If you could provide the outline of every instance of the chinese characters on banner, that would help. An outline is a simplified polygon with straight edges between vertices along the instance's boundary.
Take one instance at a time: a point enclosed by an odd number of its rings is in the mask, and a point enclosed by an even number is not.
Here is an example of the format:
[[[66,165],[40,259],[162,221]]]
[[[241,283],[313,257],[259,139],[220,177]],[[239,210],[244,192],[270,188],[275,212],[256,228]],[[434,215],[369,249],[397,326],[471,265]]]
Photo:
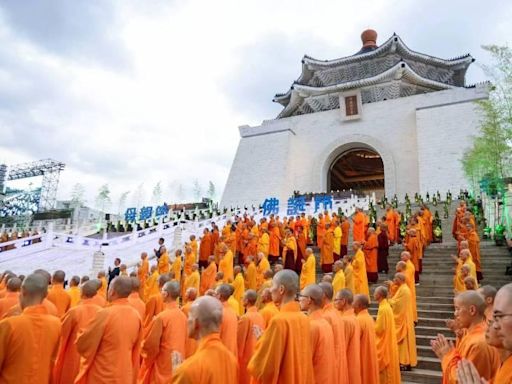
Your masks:
[[[149,206],[142,207],[137,213],[137,208],[132,207],[127,209],[125,213],[125,222],[134,222],[138,220],[142,221],[150,219],[153,217],[153,207]],[[156,207],[154,211],[155,212],[154,217],[156,218],[167,215],[169,208],[166,203],[162,205]]]
[[[292,216],[299,215],[306,211],[306,201],[304,195],[299,197],[290,197],[287,202],[287,209],[286,211],[288,216]],[[333,206],[333,201],[331,195],[326,194],[324,195],[319,195],[314,197],[314,212],[316,213],[319,211],[328,210],[332,210]],[[279,199],[273,197],[269,198],[266,198],[262,204],[263,214],[265,216],[272,214],[279,215]]]

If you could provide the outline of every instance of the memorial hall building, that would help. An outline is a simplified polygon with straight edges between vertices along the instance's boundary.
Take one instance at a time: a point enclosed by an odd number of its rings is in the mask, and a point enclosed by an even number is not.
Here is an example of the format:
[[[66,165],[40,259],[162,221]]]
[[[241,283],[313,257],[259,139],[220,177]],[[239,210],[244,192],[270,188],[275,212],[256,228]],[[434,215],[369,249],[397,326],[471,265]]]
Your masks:
[[[296,190],[300,193],[327,193],[333,191],[351,190],[361,194],[391,197],[396,194],[401,201],[405,194],[457,191],[468,186],[460,160],[465,150],[471,145],[472,137],[478,134],[481,115],[477,101],[488,98],[489,84],[466,85],[465,77],[468,67],[475,60],[468,54],[447,60],[412,51],[396,33],[378,47],[376,31],[366,29],[361,36],[363,45],[360,51],[353,55],[333,60],[320,60],[307,56],[302,59],[302,73],[287,92],[275,96],[274,101],[282,105],[283,109],[275,119],[265,121],[259,126],[241,126],[239,144],[221,201],[221,207],[260,205],[266,198],[275,197],[285,202]]]

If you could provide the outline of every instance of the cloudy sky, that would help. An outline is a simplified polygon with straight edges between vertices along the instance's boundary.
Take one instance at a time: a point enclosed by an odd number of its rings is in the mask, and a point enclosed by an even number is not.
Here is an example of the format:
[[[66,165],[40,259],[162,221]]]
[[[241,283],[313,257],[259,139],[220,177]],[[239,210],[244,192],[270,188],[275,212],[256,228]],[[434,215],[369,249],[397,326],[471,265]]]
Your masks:
[[[220,198],[238,143],[238,125],[256,125],[277,115],[281,107],[271,101],[274,94],[286,91],[300,73],[300,60],[305,53],[321,60],[351,55],[360,49],[360,32],[369,27],[376,29],[381,43],[395,31],[414,50],[446,58],[469,52],[482,64],[490,60],[481,48],[481,44],[504,44],[512,40],[512,3],[503,1],[417,0],[316,1],[288,0],[152,0],[138,1],[74,0],[39,0],[9,1],[0,1],[0,163],[13,164],[50,157],[65,162],[67,166],[61,177],[60,198],[68,198],[73,185],[80,181],[85,187],[88,200],[92,203],[100,185],[108,183],[112,192],[113,205],[124,190],[134,192],[141,183],[149,201],[154,184],[161,182],[164,200],[191,199],[194,179],[205,189],[211,179]],[[476,64],[468,72],[468,84],[485,80],[485,75]]]

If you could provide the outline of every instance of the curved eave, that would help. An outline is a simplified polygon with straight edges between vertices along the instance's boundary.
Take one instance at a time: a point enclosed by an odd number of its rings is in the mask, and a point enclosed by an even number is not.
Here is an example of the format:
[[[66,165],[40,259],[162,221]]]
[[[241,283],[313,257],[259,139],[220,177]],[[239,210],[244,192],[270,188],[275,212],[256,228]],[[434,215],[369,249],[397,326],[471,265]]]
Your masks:
[[[325,87],[314,87],[296,84],[289,90],[289,102],[278,116],[278,118],[287,117],[306,98],[310,96],[318,96],[359,88],[363,88],[376,85],[380,83],[391,81],[395,81],[404,79],[411,83],[436,90],[444,90],[458,87],[425,78],[419,75],[405,62],[401,61],[391,68],[375,76],[368,78]]]
[[[357,62],[378,57],[387,51],[393,48],[404,56],[407,56],[414,59],[448,67],[453,67],[463,64],[470,65],[474,60],[472,56],[468,54],[456,58],[448,59],[444,59],[414,51],[407,47],[400,37],[398,35],[394,35],[375,50],[365,53],[358,54],[342,58],[330,60],[318,60],[308,56],[304,56],[303,61],[304,64],[323,68],[330,68],[335,66]]]

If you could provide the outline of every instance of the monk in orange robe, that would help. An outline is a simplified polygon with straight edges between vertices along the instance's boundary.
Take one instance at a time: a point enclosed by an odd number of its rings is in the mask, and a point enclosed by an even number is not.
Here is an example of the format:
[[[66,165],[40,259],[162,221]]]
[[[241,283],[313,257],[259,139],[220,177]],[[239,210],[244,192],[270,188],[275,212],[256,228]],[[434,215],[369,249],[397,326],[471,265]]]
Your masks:
[[[0,318],[1,320],[4,316],[12,307],[17,305],[19,301],[19,294],[22,282],[18,277],[11,277],[7,280],[6,287],[6,291],[4,297],[0,299]]]
[[[387,225],[388,229],[388,237],[389,239],[391,244],[393,244],[397,242],[397,238],[396,237],[397,233],[397,229],[396,216],[395,212],[391,205],[388,205],[386,210],[385,221]]]
[[[287,229],[285,232],[284,246],[283,248],[282,257],[284,268],[294,270],[299,275],[301,270],[302,264],[302,260],[298,256],[297,242],[291,230]]]
[[[158,315],[163,309],[164,305],[162,295],[161,297],[160,291],[166,282],[168,282],[170,279],[169,275],[165,274],[158,277],[158,293],[156,293],[147,300],[146,305],[145,314],[143,320],[143,326],[145,330],[149,327],[154,316]]]
[[[378,253],[378,239],[374,228],[369,228],[367,232],[367,239],[363,247],[364,252],[365,256],[366,267],[366,271],[368,282],[375,283],[378,279],[378,267],[377,263]]]
[[[158,279],[160,275],[158,273],[157,267],[158,266],[155,265],[151,266],[150,275],[148,279],[147,278],[145,283],[144,290],[144,300],[146,303],[149,299],[149,298],[155,295],[159,294],[159,292]]]
[[[61,325],[59,319],[49,314],[42,303],[47,294],[48,286],[48,280],[40,274],[33,274],[26,277],[22,283],[19,302],[22,313],[17,316],[10,317],[0,321],[0,382],[5,383],[30,384],[51,382],[53,364],[57,353],[59,340],[61,332]]]
[[[145,300],[144,291],[146,280],[148,279],[149,275],[149,267],[148,256],[146,252],[141,253],[141,260],[138,265],[137,272],[137,277],[140,283],[139,295],[142,300]]]
[[[411,292],[406,283],[406,276],[402,273],[396,273],[393,281],[398,287],[396,293],[388,301],[393,311],[395,323],[400,365],[402,370],[409,370],[417,365],[416,336],[414,326],[414,318]]]
[[[336,293],[335,307],[341,313],[344,326],[346,341],[348,370],[349,384],[361,384],[361,366],[360,327],[352,307],[353,299],[353,292],[349,289],[344,289]]]
[[[325,224],[326,231],[323,238],[321,249],[320,247],[321,258],[320,262],[323,273],[328,273],[332,272],[332,265],[334,261],[334,235],[333,230],[330,223]]]
[[[465,238],[468,242],[469,248],[472,258],[472,259],[475,264],[476,268],[477,280],[479,281],[483,279],[483,275],[481,266],[480,247],[480,239],[477,233],[473,224],[469,224],[466,226],[467,230]]]
[[[137,277],[131,277],[132,285],[132,291],[130,295],[128,297],[128,301],[131,306],[136,310],[142,320],[145,316],[145,312],[146,306],[144,302],[140,297],[139,295],[140,283]]]
[[[220,325],[222,321],[222,305],[216,298],[208,296],[203,296],[195,301],[191,306],[188,317],[188,336],[198,340],[198,347],[196,353],[177,368],[173,375],[172,384],[179,384],[202,383],[217,384],[229,384],[238,382],[238,366],[236,357],[225,347],[221,341],[219,333]]]
[[[269,252],[268,259],[270,263],[274,264],[280,256],[280,245],[282,237],[278,225],[275,223],[271,223],[269,226],[270,232],[269,237],[270,235],[269,244]]]
[[[395,327],[394,316],[393,311],[387,299],[388,295],[387,287],[380,286],[375,289],[374,298],[379,304],[377,316],[375,324],[376,344],[377,356],[379,371],[379,384],[400,384],[401,380],[399,365],[399,357]]]
[[[70,307],[71,299],[64,289],[65,273],[64,271],[58,270],[53,274],[52,281],[52,285],[48,293],[48,300],[52,302],[57,308],[58,317],[62,317]]]
[[[98,291],[98,295],[99,295],[105,298],[107,297],[107,288],[108,286],[106,276],[104,271],[99,271],[97,277],[98,279],[101,283],[100,289]]]
[[[222,342],[234,356],[238,357],[237,346],[237,329],[238,321],[237,314],[230,306],[228,302],[229,299],[233,293],[233,288],[228,284],[221,284],[216,289],[216,296],[221,301],[223,308],[222,323],[220,329],[220,337]]]
[[[200,288],[200,275],[198,269],[198,264],[192,264],[192,269],[190,274],[186,276],[183,286],[182,291],[182,295],[183,297],[186,291],[186,290],[190,288],[195,288],[198,292]]]
[[[126,383],[135,383],[137,377],[140,360],[140,346],[142,331],[142,325],[141,320],[135,309],[129,305],[127,298],[132,290],[132,283],[129,277],[120,276],[114,279],[109,288],[109,299],[112,305],[97,312],[95,316],[76,340],[77,351],[81,355],[80,370],[75,382],[77,384]]]
[[[341,216],[341,222],[340,226],[342,231],[342,235],[340,243],[340,258],[342,259],[348,252],[349,233],[350,231],[350,223],[348,219],[344,216]]]
[[[245,288],[248,289],[257,290],[257,269],[256,265],[254,261],[255,256],[249,256],[247,260],[245,271]]]
[[[200,240],[199,253],[199,260],[198,264],[200,269],[207,268],[208,264],[208,260],[211,255],[213,255],[212,250],[212,240],[213,242],[212,236],[208,228],[203,229],[203,235]]]
[[[264,320],[264,330],[269,326],[270,321],[279,311],[279,310],[273,301],[271,293],[269,287],[262,290],[260,297],[261,297],[262,308],[259,311],[262,316]]]
[[[353,241],[362,242],[365,240],[365,234],[366,232],[365,227],[366,219],[362,209],[360,208],[356,208],[356,212],[352,219],[353,223]]]
[[[93,281],[88,281],[82,287],[82,299],[79,305],[72,308],[66,313],[62,319],[62,331],[59,348],[54,370],[54,384],[62,384],[73,383],[79,372],[80,364],[80,356],[77,350],[75,343],[77,336],[95,316],[98,311],[103,308],[94,303],[93,298],[97,293],[98,285]]]
[[[187,318],[191,307],[197,297],[197,291],[193,288],[189,288],[185,293],[184,302],[186,303],[181,309]],[[197,341],[193,338],[187,336],[185,343],[185,358],[187,359],[194,354],[197,348]]]
[[[257,274],[256,272],[257,289],[260,289],[265,279],[264,277],[264,273],[269,270],[271,269],[270,264],[268,260],[261,251],[256,256],[256,263],[257,261],[256,270]]]
[[[369,297],[363,294],[359,294],[354,297],[354,302],[353,306],[360,329],[361,342],[360,346],[361,360],[365,362],[361,367],[361,377],[362,383],[377,384],[379,383],[379,364],[377,358],[376,338],[375,329],[375,323],[368,311],[369,305]]]
[[[422,246],[415,229],[410,229],[408,232],[408,236],[407,240],[405,244],[405,248],[409,253],[411,257],[411,262],[413,263],[415,270],[415,283],[419,282],[420,263],[420,259],[422,256]]]
[[[185,277],[191,274],[193,265],[196,264],[196,259],[197,257],[192,248],[189,244],[185,247],[184,264],[183,269],[183,273]]]
[[[209,264],[207,268],[202,271],[200,282],[200,295],[204,295],[208,289],[213,289],[215,284],[215,277],[217,273],[217,266],[215,263],[215,256],[209,256]]]
[[[466,359],[473,363],[477,370],[480,378],[487,380],[492,379],[496,374],[501,364],[499,353],[497,349],[487,344],[485,340],[485,331],[487,327],[485,320],[485,302],[481,296],[475,291],[469,291],[458,294],[454,299],[456,321],[459,327],[467,330],[455,346],[446,339],[443,335],[439,334],[436,339],[431,342],[432,349],[441,361],[443,373],[443,383],[457,383],[457,368],[458,364],[462,359]]]
[[[179,282],[181,283],[182,269],[182,250],[178,248],[175,252],[175,259],[172,265],[171,269],[174,275],[174,279]]]
[[[347,342],[345,332],[345,325],[341,315],[332,303],[333,295],[333,288],[331,284],[326,282],[322,282],[318,286],[322,291],[322,317],[327,320],[333,331],[333,344],[336,358],[334,361],[334,383],[348,383],[349,381],[348,373],[347,350]]]
[[[169,261],[170,263],[169,255],[165,249],[163,253],[162,253],[158,259],[158,272],[160,275],[168,273],[170,270],[170,266]]]
[[[362,247],[360,243],[355,240],[352,245],[355,254],[352,260],[351,264],[353,269],[354,291],[355,294],[365,294],[369,297],[369,290],[366,269],[366,264]]]
[[[255,290],[250,289],[245,292],[243,299],[243,303],[246,313],[242,316],[238,322],[237,339],[237,345],[239,369],[239,383],[246,384],[250,383],[250,377],[247,371],[247,366],[254,352],[255,346],[257,341],[253,331],[253,326],[265,330],[265,322],[261,314],[257,310],[255,306],[257,298],[257,294]]]
[[[73,276],[70,280],[69,282],[70,288],[66,291],[70,298],[70,308],[77,306],[80,301],[81,297],[80,282],[80,277],[78,276]]]
[[[273,278],[271,291],[275,302],[280,306],[280,312],[274,316],[265,332],[259,331],[257,336],[261,335],[256,346],[253,356],[248,365],[248,370],[252,378],[262,383],[286,383],[305,384],[314,382],[314,376],[312,360],[313,356],[311,341],[310,321],[300,310],[299,306],[295,299],[298,289],[299,283],[297,274],[293,271],[284,269],[276,273]]]
[[[315,383],[322,383],[329,384],[340,383],[337,368],[339,368],[339,364],[337,364],[337,356],[334,345],[334,336],[332,327],[323,315],[323,289],[318,285],[312,284],[304,288],[299,297],[299,303],[302,311],[307,312],[310,319],[311,341],[313,357],[313,367],[315,379]]]
[[[321,212],[318,216],[317,226],[316,230],[317,242],[317,247],[322,248],[324,236],[325,236],[326,228],[326,221],[322,213],[321,215]]]
[[[187,319],[184,313],[179,309],[177,301],[180,295],[180,284],[176,281],[169,281],[162,287],[162,295],[164,303],[164,310],[153,319],[144,337],[141,349],[141,355],[143,359],[139,377],[139,384],[166,384],[171,381],[174,369],[173,364],[178,364],[185,360],[185,348],[187,324]]]

